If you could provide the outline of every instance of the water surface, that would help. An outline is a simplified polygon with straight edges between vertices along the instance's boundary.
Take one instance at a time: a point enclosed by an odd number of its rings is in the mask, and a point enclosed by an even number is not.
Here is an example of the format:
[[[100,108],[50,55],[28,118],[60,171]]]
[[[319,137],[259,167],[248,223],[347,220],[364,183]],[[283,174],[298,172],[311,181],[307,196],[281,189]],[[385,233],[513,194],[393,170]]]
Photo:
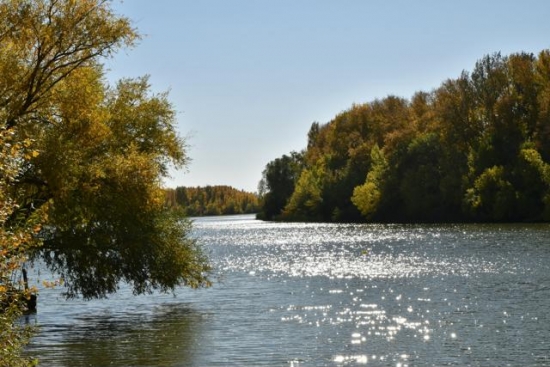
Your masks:
[[[292,224],[259,222],[248,216],[196,218],[194,234],[208,252],[217,271],[214,287],[204,291],[178,290],[177,294],[133,297],[126,287],[108,300],[86,302],[62,299],[59,290],[42,290],[39,300],[39,313],[28,320],[39,325],[40,331],[28,351],[39,358],[42,366],[422,366],[550,366],[550,225],[392,225]]]

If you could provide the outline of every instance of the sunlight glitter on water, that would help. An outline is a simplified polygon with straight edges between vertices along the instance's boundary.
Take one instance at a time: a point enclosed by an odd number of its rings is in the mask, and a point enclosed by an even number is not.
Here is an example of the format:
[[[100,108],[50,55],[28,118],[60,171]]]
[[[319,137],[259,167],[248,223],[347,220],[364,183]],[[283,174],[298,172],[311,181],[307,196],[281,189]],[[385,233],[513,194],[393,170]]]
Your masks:
[[[502,269],[499,263],[477,253],[465,257],[463,253],[457,254],[455,237],[444,239],[439,228],[433,230],[423,226],[371,225],[367,226],[351,225],[289,223],[277,224],[253,221],[241,223],[240,229],[234,223],[230,229],[220,226],[208,226],[209,237],[200,236],[202,242],[215,244],[219,268],[226,272],[253,272],[253,276],[271,279],[303,279],[307,282],[323,278],[341,286],[316,289],[310,289],[319,297],[339,297],[340,305],[314,304],[286,307],[279,318],[283,324],[310,325],[319,328],[355,328],[347,342],[352,353],[337,353],[333,361],[338,365],[352,365],[365,364],[369,361],[367,354],[357,353],[384,341],[388,343],[410,343],[412,339],[427,344],[433,343],[439,331],[430,326],[430,319],[442,328],[437,315],[430,315],[430,306],[433,302],[430,287],[424,286],[419,290],[405,288],[397,292],[387,286],[396,282],[408,282],[427,277],[442,278],[447,276],[467,278],[479,273],[496,274]],[[379,353],[379,360],[393,360],[396,365],[407,366],[410,362],[405,354],[398,357],[390,353]],[[359,280],[368,281],[360,286],[350,287],[348,281],[356,285]],[[458,230],[450,229],[451,235]],[[375,281],[386,281],[391,283],[379,283]]]
[[[178,290],[178,297],[132,297],[130,287],[105,302],[56,302],[58,295],[44,291],[38,316],[42,330],[33,347],[44,367],[76,367],[93,365],[134,366],[280,366],[308,367],[399,366],[500,366],[511,365],[550,366],[549,300],[550,226],[494,226],[358,225],[267,223],[254,220],[251,216],[196,219],[193,233],[208,254],[216,271],[214,288],[198,291]]]
[[[467,260],[452,258],[433,258],[424,246],[421,253],[414,247],[415,243],[438,243],[441,235],[437,232],[431,232],[422,227],[387,226],[377,225],[370,226],[290,223],[282,224],[267,223],[256,221],[245,221],[220,228],[219,222],[200,222],[198,229],[200,241],[204,243],[213,244],[227,247],[219,267],[225,271],[265,271],[297,277],[309,277],[322,276],[341,279],[356,277],[367,279],[376,278],[402,278],[415,277],[433,274],[452,274],[469,275],[472,270],[490,272],[496,272],[498,268],[495,264],[473,257]]]
[[[339,364],[346,364],[352,362],[354,362],[358,364],[367,364],[368,360],[368,358],[366,355],[362,355],[348,356],[339,355],[334,358],[334,362],[338,363]]]

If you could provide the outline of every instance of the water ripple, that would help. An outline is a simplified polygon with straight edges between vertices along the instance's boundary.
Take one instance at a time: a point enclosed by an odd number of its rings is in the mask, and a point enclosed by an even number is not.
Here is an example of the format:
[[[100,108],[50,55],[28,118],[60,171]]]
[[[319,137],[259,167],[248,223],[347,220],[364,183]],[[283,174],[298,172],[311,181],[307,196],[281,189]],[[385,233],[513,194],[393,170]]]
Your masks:
[[[121,285],[121,292],[106,301],[63,301],[55,290],[43,290],[39,297],[39,310],[35,321],[42,329],[29,348],[41,361],[41,366],[87,366],[91,365],[132,366],[275,366],[280,367],[331,366],[550,366],[550,274],[547,267],[550,262],[550,225],[362,225],[271,223],[256,221],[250,216],[196,219],[193,234],[207,251],[219,276],[213,288],[196,292],[186,289],[178,290],[178,297],[156,295],[133,298],[130,288]]]

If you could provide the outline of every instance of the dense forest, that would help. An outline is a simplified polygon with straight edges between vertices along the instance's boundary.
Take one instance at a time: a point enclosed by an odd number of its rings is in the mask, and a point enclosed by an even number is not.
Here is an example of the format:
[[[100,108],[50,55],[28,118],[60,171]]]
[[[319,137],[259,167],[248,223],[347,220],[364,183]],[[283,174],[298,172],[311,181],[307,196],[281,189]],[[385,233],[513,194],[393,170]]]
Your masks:
[[[481,58],[470,73],[465,71],[457,78],[447,80],[431,92],[417,92],[409,99],[392,96],[362,104],[356,104],[325,124],[313,123],[308,134],[308,145],[303,151],[286,154],[266,164],[260,184],[261,210],[257,217],[265,220],[411,222],[489,221],[550,221],[550,50],[544,50],[537,55],[522,53],[503,56],[499,53]]]
[[[258,212],[259,208],[258,198],[255,194],[235,189],[229,186],[207,186],[205,187],[178,187],[175,189],[166,189],[166,196],[168,205],[173,208],[178,208],[184,211],[187,216],[228,215],[233,214],[245,214]]]

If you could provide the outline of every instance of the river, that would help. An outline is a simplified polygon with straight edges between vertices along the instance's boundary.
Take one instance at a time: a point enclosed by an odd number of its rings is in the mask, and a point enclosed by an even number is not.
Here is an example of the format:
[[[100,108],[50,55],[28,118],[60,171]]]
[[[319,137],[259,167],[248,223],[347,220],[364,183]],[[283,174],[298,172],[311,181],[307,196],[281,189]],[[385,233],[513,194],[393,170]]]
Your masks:
[[[126,286],[107,300],[64,300],[59,289],[42,289],[39,296],[38,314],[27,317],[27,322],[38,325],[39,329],[27,352],[38,358],[41,366],[79,367],[84,366],[361,366],[550,366],[550,224],[525,225],[377,225],[274,223],[256,221],[253,216],[195,218],[193,234],[209,254],[216,271],[213,288],[200,290],[180,289],[173,295],[158,294],[134,297]]]

